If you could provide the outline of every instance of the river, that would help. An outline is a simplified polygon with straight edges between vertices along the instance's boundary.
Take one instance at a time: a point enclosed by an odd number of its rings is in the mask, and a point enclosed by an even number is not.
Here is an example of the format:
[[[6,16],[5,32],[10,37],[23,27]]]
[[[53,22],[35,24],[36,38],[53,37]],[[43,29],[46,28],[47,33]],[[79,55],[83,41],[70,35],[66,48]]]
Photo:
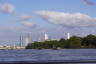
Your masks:
[[[34,49],[30,50],[32,49],[26,50],[22,49],[24,50],[0,50],[0,60],[1,62],[10,61],[34,61],[32,62],[36,61],[35,62],[41,61],[39,62],[50,61],[62,61],[75,60],[75,61],[82,60],[96,60],[96,49],[68,49],[54,50],[48,49],[44,50],[46,49],[38,50]]]

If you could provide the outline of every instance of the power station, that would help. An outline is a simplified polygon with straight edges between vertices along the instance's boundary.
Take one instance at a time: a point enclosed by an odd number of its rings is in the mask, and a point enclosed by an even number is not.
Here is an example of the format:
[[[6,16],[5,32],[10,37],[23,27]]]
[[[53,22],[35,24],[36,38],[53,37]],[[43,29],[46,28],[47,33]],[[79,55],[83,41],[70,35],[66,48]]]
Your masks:
[[[11,49],[24,49],[29,43],[33,43],[32,38],[32,34],[30,33],[25,33],[27,34],[22,34],[18,37],[20,37],[19,42],[20,40],[19,46],[13,45],[15,46],[7,46],[4,48]],[[48,34],[47,33],[43,33],[42,37],[43,36],[42,38],[41,36],[40,42],[44,41],[48,41],[49,39]],[[71,35],[70,37],[70,33],[67,33],[67,39],[70,39]],[[0,47],[3,48],[5,47]],[[57,40],[57,39],[56,38],[56,40]]]
[[[27,33],[27,35],[26,33],[24,37],[24,35],[20,35],[20,45],[21,49],[22,47],[26,47],[29,43],[32,43],[32,35],[31,37],[32,34],[31,33]],[[40,41],[44,41],[49,40],[48,34],[46,32],[45,34],[44,32],[43,37],[42,36]],[[70,39],[70,33],[67,33],[67,39]]]

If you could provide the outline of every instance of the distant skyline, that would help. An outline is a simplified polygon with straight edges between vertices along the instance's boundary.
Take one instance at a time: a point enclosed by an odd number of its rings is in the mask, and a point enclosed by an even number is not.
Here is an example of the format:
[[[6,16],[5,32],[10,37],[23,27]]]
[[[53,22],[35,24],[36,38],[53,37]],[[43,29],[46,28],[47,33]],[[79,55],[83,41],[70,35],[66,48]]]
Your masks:
[[[0,0],[0,44],[5,45],[11,45],[17,42],[17,43],[19,42],[19,38],[21,34],[26,35],[26,33],[31,32],[33,40],[37,40],[41,37],[44,36],[44,33],[47,33],[50,39],[56,39],[63,38],[67,38],[67,33],[70,33],[71,35],[84,36],[88,35],[89,34],[96,34],[96,0]]]

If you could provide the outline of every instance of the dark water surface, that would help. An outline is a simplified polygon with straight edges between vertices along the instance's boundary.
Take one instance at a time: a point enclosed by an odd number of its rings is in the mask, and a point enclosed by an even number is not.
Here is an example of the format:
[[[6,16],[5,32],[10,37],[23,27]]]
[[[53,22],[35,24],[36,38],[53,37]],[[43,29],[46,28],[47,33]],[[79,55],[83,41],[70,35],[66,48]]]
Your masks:
[[[46,49],[48,50],[0,50],[0,61],[31,61],[35,62],[33,61],[37,62],[41,61],[39,62],[50,61],[66,61],[71,60],[71,61],[86,60],[96,60],[96,49],[66,49],[56,50],[52,50]],[[91,62],[90,64],[92,64]]]

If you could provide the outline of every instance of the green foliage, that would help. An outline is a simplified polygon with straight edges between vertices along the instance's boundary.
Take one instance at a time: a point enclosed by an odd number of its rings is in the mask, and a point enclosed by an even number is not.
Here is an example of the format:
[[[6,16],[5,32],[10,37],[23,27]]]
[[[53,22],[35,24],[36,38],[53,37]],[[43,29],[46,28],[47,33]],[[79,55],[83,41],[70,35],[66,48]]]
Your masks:
[[[96,41],[96,36],[90,34],[90,35],[87,36],[83,38],[83,45],[88,48],[93,48],[96,44],[95,45]]]
[[[67,41],[70,42],[70,48],[81,48],[81,39],[79,37],[73,36]]]
[[[81,37],[73,36],[69,39],[66,39],[62,38],[58,41],[56,40],[52,40],[40,42],[29,43],[26,47],[26,49],[52,49],[57,48],[55,49],[60,48],[62,49],[67,48],[96,48],[96,36],[94,35],[90,35],[92,34],[85,36],[86,37]]]

